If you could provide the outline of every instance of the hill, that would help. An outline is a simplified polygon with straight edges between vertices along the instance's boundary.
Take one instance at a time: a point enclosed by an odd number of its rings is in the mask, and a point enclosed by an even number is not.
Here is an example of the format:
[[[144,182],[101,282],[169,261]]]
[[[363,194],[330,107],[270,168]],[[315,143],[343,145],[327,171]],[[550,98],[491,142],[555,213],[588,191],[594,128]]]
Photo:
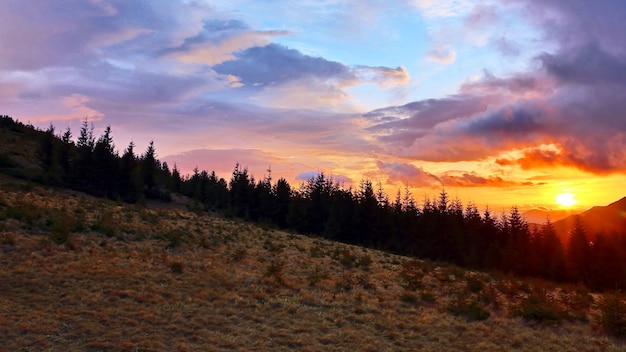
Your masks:
[[[209,213],[188,211],[181,204],[131,205],[91,197],[74,191],[54,190],[0,175],[0,350],[94,351],[111,350],[121,351],[290,350],[436,351],[461,350],[501,351],[578,350],[584,346],[584,351],[618,351],[626,348],[625,344],[604,334],[610,329],[602,302],[612,302],[583,288],[540,281],[524,281],[507,276],[477,272],[320,239],[265,228]]]
[[[550,210],[536,209],[532,209],[523,213],[524,218],[528,221],[529,224],[539,226],[545,223],[547,218],[550,218],[551,222],[555,222],[569,216],[576,214],[576,211],[568,210]]]
[[[621,234],[626,233],[626,196],[617,201],[605,206],[596,206],[584,212],[578,214],[582,222],[586,232],[590,239],[593,239],[596,235],[601,233],[609,235],[614,234]],[[565,243],[568,241],[568,232],[573,227],[575,215],[571,215],[554,223],[554,228]]]
[[[270,169],[262,179],[257,180],[237,162],[229,180],[217,176],[215,172],[195,169],[193,175],[181,176],[175,165],[173,169],[156,158],[156,150],[152,141],[141,155],[136,152],[132,141],[121,155],[115,148],[110,125],[96,139],[93,129],[85,119],[74,142],[70,129],[58,136],[53,125],[42,131],[3,115],[0,119],[0,133],[8,137],[0,142],[0,172],[63,189],[70,189],[103,198],[135,204],[157,200],[170,201],[182,195],[192,200],[189,205],[195,210],[213,211],[266,226],[381,250],[400,255],[408,255],[436,261],[442,261],[479,270],[496,270],[524,277],[534,276],[556,281],[581,282],[595,290],[626,289],[626,265],[615,265],[612,259],[626,256],[626,241],[618,241],[616,236],[592,245],[583,239],[579,252],[565,251],[555,232],[550,228],[537,232],[529,227],[517,207],[512,207],[509,213],[494,217],[488,209],[481,213],[474,203],[464,206],[458,199],[452,200],[443,189],[435,199],[427,199],[419,207],[408,191],[391,201],[382,188],[376,189],[371,180],[362,180],[357,187],[346,188],[322,172],[294,188],[283,178],[273,180]],[[588,270],[580,270],[580,262],[587,263]]]

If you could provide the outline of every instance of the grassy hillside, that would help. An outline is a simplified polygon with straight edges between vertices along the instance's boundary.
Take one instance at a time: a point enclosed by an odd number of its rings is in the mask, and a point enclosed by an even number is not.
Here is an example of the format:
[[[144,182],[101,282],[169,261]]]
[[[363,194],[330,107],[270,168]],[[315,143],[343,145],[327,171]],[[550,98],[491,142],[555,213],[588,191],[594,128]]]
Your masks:
[[[607,333],[623,330],[623,304],[573,286],[560,287],[541,281],[523,281],[506,276],[467,271],[457,268],[259,227],[205,213],[190,213],[183,204],[132,206],[89,197],[79,193],[52,190],[4,176],[0,180],[0,351],[199,351],[222,350],[287,350],[438,351],[461,350],[501,351],[508,350],[532,351],[543,350],[609,351],[626,350],[626,344]]]

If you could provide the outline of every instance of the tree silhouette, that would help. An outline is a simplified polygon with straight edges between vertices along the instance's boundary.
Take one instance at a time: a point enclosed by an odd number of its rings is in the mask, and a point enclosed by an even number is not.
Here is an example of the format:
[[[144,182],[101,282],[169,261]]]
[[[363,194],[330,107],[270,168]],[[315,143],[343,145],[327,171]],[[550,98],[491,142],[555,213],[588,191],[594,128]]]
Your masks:
[[[534,249],[531,253],[536,253],[530,258],[537,258],[539,263],[538,274],[552,280],[564,280],[567,276],[566,270],[567,271],[565,255],[562,244],[549,218],[547,218],[539,233],[539,237]]]
[[[115,153],[114,148],[113,140],[111,136],[111,130],[110,126],[107,126],[104,132],[94,145],[92,159],[93,157],[93,190],[96,195],[112,198],[117,193],[116,176],[118,168],[118,155]]]
[[[590,243],[579,215],[574,216],[574,223],[573,227],[569,232],[569,238],[567,252],[567,258],[571,279],[577,281],[581,280],[588,281],[589,267],[591,264],[590,260],[591,250]]]
[[[76,186],[81,190],[90,191],[92,187],[94,169],[93,156],[93,151],[95,144],[95,140],[93,134],[93,125],[90,127],[86,118],[81,127],[79,136],[76,144],[77,150],[77,157],[73,169],[74,173],[72,179],[77,182]]]
[[[119,192],[122,199],[126,202],[131,203],[135,203],[141,200],[144,196],[143,189],[143,179],[140,173],[141,172],[137,158],[134,153],[135,144],[131,141],[124,153],[121,159],[118,175]]]

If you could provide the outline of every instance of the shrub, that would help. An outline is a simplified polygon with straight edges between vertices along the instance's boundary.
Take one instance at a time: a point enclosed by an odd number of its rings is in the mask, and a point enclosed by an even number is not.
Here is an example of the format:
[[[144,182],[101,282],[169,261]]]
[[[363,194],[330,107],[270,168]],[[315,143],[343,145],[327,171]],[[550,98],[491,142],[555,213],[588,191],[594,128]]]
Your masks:
[[[466,278],[467,288],[470,292],[474,293],[478,293],[482,290],[484,285],[480,277],[475,276],[471,276]]]
[[[281,243],[276,244],[269,239],[269,238],[264,241],[263,248],[271,252],[275,253],[282,252],[283,250],[286,246],[285,244]]]
[[[478,295],[479,299],[485,304],[490,305],[495,309],[499,309],[499,300],[498,302],[499,291],[493,283],[490,283],[483,287],[482,291]]]
[[[523,299],[517,313],[525,319],[548,324],[557,324],[561,322],[563,314],[556,303],[549,297],[545,290],[535,290],[535,292],[531,293],[527,298]]]
[[[327,272],[321,266],[317,265],[315,265],[310,273],[309,272],[308,278],[309,282],[309,286],[314,286],[319,282],[324,279],[327,279],[329,276]]]
[[[422,269],[422,262],[416,258],[412,260],[406,261],[402,264],[402,268],[399,274],[400,279],[400,283],[403,288],[413,291],[418,289],[423,288],[422,280],[425,274]]]
[[[5,212],[7,217],[22,221],[27,224],[32,224],[38,216],[40,212],[36,204],[31,203],[23,201],[18,201],[12,206],[8,206]]]
[[[0,234],[0,245],[15,245],[16,243],[16,235],[13,233],[2,233],[4,234]]]
[[[400,299],[403,302],[410,304],[417,304],[418,302],[418,297],[414,294],[410,292],[405,292],[401,294]]]
[[[611,292],[604,294],[598,306],[600,310],[599,324],[605,329],[605,331],[617,337],[626,337],[626,306],[623,295],[617,292]]]
[[[117,224],[111,211],[104,211],[96,223],[92,227],[93,230],[98,231],[104,234],[109,237],[115,236],[118,232]]]
[[[183,273],[184,266],[182,262],[178,261],[170,261],[169,264],[171,271],[176,274],[180,274]]]
[[[185,234],[182,230],[178,229],[173,229],[164,234],[163,238],[169,242],[167,246],[169,248],[175,248],[179,246],[183,243],[183,239],[185,235]]]
[[[376,288],[376,286],[370,281],[368,276],[365,274],[361,275],[358,275],[357,277],[357,281],[360,286],[367,290],[375,290]]]
[[[364,270],[369,270],[370,267],[373,261],[372,260],[370,256],[366,254],[365,254],[357,258],[355,265],[358,267],[360,267]]]
[[[460,297],[447,305],[447,310],[453,314],[458,316],[462,316],[466,318],[471,321],[480,321],[485,320],[489,317],[491,313],[484,307],[477,302],[468,300]]]
[[[593,296],[589,293],[587,289],[583,287],[579,287],[572,291],[563,289],[560,293],[560,299],[567,308],[567,314],[566,318],[570,320],[576,320],[584,322],[588,321],[587,314],[591,306],[594,302]]]
[[[50,239],[57,244],[70,245],[69,239],[69,235],[70,231],[74,226],[74,217],[66,210],[64,209],[53,212],[50,220],[52,229],[52,231],[50,235]]]
[[[336,284],[336,288],[341,291],[349,291],[353,289],[355,285],[355,282],[353,277],[351,273],[349,272],[343,272],[341,280],[337,281]]]
[[[332,258],[336,260],[346,268],[351,268],[357,266],[357,261],[358,263],[359,258],[350,251],[347,249],[340,250],[342,249],[337,248],[332,254]]]
[[[281,284],[281,285],[285,283],[284,278],[283,270],[284,268],[284,262],[280,261],[272,261],[266,268],[263,277],[273,279],[277,284]]]
[[[325,253],[323,248],[321,248],[318,244],[314,245],[316,246],[310,247],[309,251],[311,259],[312,258],[320,258],[324,257]]]
[[[433,291],[428,289],[425,289],[420,291],[420,298],[424,301],[430,303],[434,303],[436,300],[436,295]]]
[[[247,249],[245,248],[239,248],[232,253],[231,259],[234,261],[240,261],[245,258],[245,257],[247,253]]]

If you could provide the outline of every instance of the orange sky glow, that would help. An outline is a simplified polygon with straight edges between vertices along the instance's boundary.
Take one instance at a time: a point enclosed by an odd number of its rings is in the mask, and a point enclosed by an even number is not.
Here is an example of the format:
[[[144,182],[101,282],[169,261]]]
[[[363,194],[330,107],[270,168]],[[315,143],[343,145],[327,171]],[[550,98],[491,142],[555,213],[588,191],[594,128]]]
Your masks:
[[[54,123],[59,134],[70,127],[75,139],[83,120],[94,124],[96,137],[109,125],[117,148],[121,153],[132,140],[140,151],[153,139],[159,159],[189,175],[196,166],[229,179],[237,161],[259,180],[271,168],[274,180],[284,176],[294,187],[320,171],[349,188],[366,179],[382,185],[391,199],[407,185],[417,202],[436,197],[443,188],[452,197],[500,213],[515,205],[522,209],[584,209],[613,202],[626,195],[626,45],[622,33],[626,33],[626,3],[617,1],[551,0],[330,1],[315,2],[299,0],[269,4],[252,0],[218,1],[177,1],[67,0],[63,7],[46,0],[7,0],[0,7],[0,85],[0,112],[43,129]],[[576,203],[568,206],[558,195],[571,194]]]

